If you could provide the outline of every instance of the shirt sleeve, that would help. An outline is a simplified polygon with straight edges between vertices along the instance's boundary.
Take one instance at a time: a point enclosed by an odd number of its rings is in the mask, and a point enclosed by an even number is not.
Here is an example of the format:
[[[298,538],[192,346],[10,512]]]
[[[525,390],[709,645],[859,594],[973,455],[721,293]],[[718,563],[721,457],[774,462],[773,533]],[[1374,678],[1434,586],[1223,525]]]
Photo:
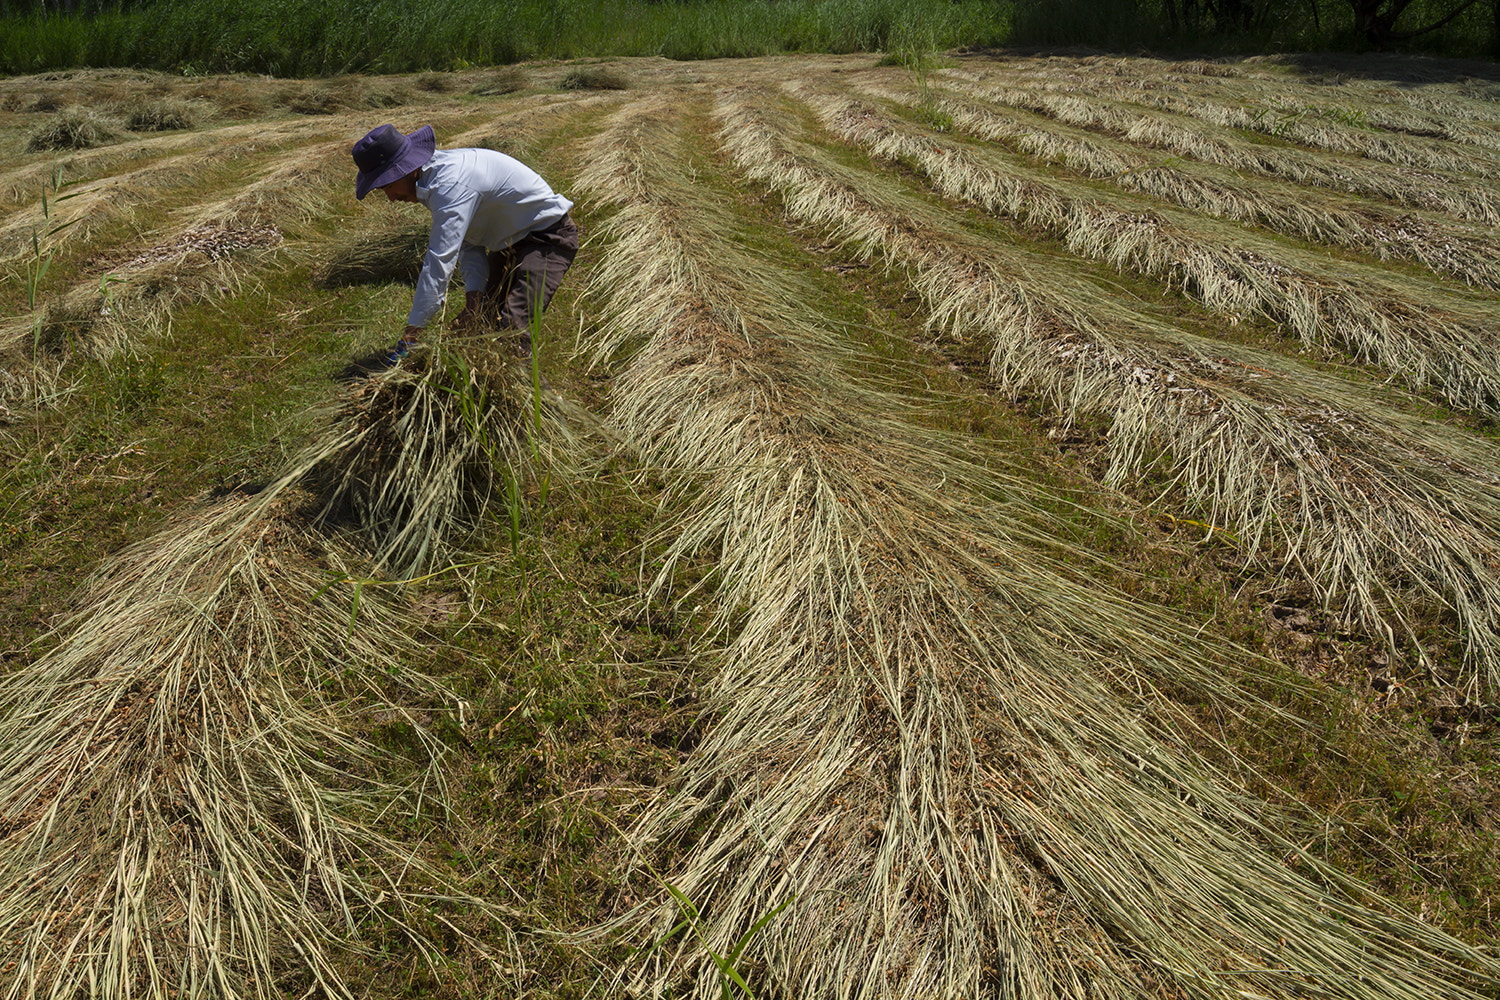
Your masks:
[[[463,248],[464,238],[479,201],[479,194],[474,191],[459,192],[455,198],[435,191],[427,201],[433,220],[429,244],[414,295],[412,307],[407,322],[412,327],[425,327],[443,306],[448,284]]]

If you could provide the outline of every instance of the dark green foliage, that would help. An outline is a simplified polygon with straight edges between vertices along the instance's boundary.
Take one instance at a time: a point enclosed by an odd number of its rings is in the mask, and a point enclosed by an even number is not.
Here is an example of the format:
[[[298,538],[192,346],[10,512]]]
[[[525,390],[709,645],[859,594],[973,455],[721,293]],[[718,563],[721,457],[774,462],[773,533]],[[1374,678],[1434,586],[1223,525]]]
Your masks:
[[[1460,17],[1477,5],[1477,0],[1451,0],[1419,4],[1411,0],[1347,0],[1354,17],[1355,28],[1373,47],[1383,49],[1396,42],[1416,38],[1437,30]],[[1491,0],[1490,7],[1500,12],[1500,5]]]
[[[1086,45],[1115,50],[1240,52],[1404,49],[1441,55],[1471,57],[1500,52],[1500,0],[1016,0],[1011,44],[1065,46]]]
[[[336,5],[332,0],[245,0],[230,19],[215,0],[182,0],[149,8],[111,8],[86,16],[38,16],[0,8],[0,73],[24,73],[74,66],[131,66],[170,69],[191,75],[206,72],[255,72],[287,77],[358,72],[407,72],[508,64],[527,59],[646,55],[688,59],[814,51],[882,51],[912,44],[932,48],[1003,42],[1009,6],[985,0],[748,0],[693,0],[683,3],[597,3],[592,0],[423,0],[403,6],[368,0]]]

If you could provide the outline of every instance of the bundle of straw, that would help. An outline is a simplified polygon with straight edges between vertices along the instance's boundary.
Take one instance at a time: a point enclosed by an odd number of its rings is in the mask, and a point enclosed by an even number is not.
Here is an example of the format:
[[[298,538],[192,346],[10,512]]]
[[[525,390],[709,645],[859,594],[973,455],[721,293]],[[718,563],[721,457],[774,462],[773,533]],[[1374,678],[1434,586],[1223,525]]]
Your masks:
[[[1500,190],[1472,184],[1462,175],[1415,176],[1409,170],[1370,161],[1352,161],[1294,147],[1249,143],[1232,129],[1196,119],[1151,110],[1103,95],[1049,92],[1025,81],[1001,86],[958,85],[961,90],[981,100],[1022,109],[1078,127],[1107,132],[1131,142],[1247,172],[1340,191],[1357,193],[1488,225],[1500,223]]]
[[[1331,264],[1318,252],[1259,237],[1242,229],[1152,205],[1104,196],[1083,186],[1030,175],[1020,163],[935,137],[864,102],[841,98],[796,82],[787,89],[810,104],[830,131],[881,156],[916,163],[944,196],[978,203],[989,211],[1055,232],[1071,251],[1178,286],[1210,310],[1234,319],[1259,313],[1282,325],[1305,343],[1337,348],[1360,360],[1380,364],[1418,390],[1437,389],[1455,406],[1494,410],[1500,403],[1500,327],[1495,296],[1467,296],[1433,282],[1391,275],[1381,269],[1350,261]]]
[[[960,98],[946,90],[939,93],[860,80],[862,91],[912,106],[928,101],[956,130],[1005,145],[1026,156],[1047,160],[1114,187],[1175,204],[1194,212],[1264,227],[1298,239],[1341,246],[1380,258],[1413,260],[1434,272],[1485,288],[1500,289],[1500,252],[1485,230],[1430,212],[1403,210],[1266,177],[1249,177],[1217,164],[1164,156],[1113,138],[1053,122],[1040,122],[1028,114]]]
[[[684,178],[685,145],[665,106],[649,101],[619,114],[588,147],[583,189],[619,209],[608,227],[613,241],[596,275],[609,323],[590,346],[599,358],[632,351],[615,389],[616,421],[632,445],[669,476],[689,513],[675,526],[660,584],[688,552],[719,550],[721,626],[732,635],[713,689],[716,725],[634,832],[642,850],[675,849],[671,898],[628,914],[620,924],[656,938],[678,924],[677,902],[690,899],[691,936],[660,940],[636,985],[664,992],[686,975],[691,996],[720,996],[725,955],[784,995],[802,997],[1076,997],[1477,998],[1500,983],[1500,964],[1415,920],[1355,903],[1359,888],[1309,862],[1262,814],[1183,749],[1181,717],[1156,689],[1163,683],[1242,705],[1212,653],[1163,613],[1135,605],[1069,569],[1065,531],[1042,510],[1059,502],[1023,478],[970,464],[950,442],[893,417],[904,404],[853,380],[836,363],[843,347],[810,312],[796,280],[744,245],[723,200]]]
[[[451,551],[462,536],[479,525],[485,514],[503,508],[515,534],[529,494],[543,488],[572,436],[570,427],[581,415],[544,385],[538,370],[518,362],[498,344],[481,340],[429,339],[406,365],[355,383],[326,418],[327,427],[292,464],[305,472],[326,500],[325,517],[354,524],[373,553],[377,569],[410,578]]]

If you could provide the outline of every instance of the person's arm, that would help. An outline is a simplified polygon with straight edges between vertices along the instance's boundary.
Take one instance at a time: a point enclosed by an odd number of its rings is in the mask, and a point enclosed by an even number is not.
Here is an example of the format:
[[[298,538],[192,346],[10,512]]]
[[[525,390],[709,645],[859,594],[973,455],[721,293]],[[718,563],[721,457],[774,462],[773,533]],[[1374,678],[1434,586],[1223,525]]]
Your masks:
[[[408,317],[405,339],[414,340],[416,332],[427,325],[442,307],[449,281],[463,249],[463,240],[479,201],[478,192],[458,191],[455,197],[439,191],[432,191],[427,204],[433,218],[429,244],[414,295],[412,308]]]

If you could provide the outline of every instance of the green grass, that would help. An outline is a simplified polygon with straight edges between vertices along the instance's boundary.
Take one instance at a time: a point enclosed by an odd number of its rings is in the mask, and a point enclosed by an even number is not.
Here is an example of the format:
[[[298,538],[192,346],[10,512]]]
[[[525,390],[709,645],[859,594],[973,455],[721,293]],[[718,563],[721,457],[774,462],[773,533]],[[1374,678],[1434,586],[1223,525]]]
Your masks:
[[[407,5],[365,0],[352,7],[323,1],[255,0],[226,20],[220,7],[203,0],[189,0],[136,11],[109,10],[90,17],[11,16],[0,21],[0,71],[18,73],[83,66],[141,66],[195,73],[244,71],[294,77],[354,71],[395,72],[511,63],[526,59],[645,55],[682,59],[740,57],[785,52],[842,52],[997,43],[1004,35],[1005,8],[975,0],[953,3],[928,0],[796,0],[792,2],[701,0],[685,3],[595,3],[588,0],[509,0],[500,4],[466,0],[428,0]]]

